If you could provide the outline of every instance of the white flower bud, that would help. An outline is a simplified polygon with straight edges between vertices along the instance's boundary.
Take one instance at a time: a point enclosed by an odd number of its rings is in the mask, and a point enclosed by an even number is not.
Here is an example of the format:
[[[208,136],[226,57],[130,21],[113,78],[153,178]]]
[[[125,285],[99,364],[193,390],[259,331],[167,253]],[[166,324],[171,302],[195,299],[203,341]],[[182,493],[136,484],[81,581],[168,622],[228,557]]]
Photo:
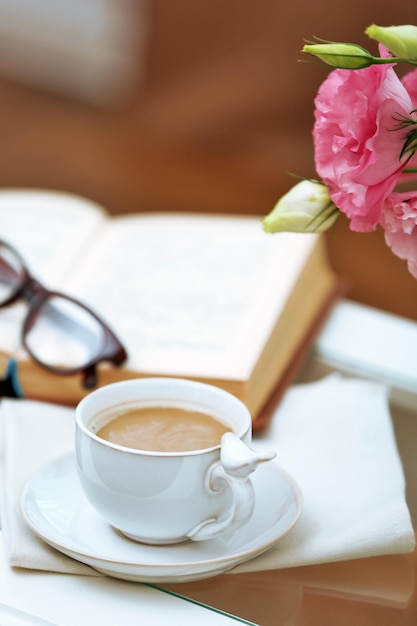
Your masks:
[[[296,185],[280,199],[274,208],[262,221],[264,230],[271,233],[280,232],[323,232],[332,226],[338,217],[339,212],[330,198],[327,187],[321,183],[307,180],[303,180]]]

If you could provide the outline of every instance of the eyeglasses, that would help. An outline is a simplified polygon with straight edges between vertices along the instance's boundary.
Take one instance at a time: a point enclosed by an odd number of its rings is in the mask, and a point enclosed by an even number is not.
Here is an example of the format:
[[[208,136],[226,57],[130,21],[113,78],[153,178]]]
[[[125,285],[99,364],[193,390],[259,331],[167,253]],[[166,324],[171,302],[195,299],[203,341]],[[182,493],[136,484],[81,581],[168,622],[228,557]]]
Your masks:
[[[100,362],[107,361],[119,367],[127,358],[126,350],[111,330],[95,313],[82,303],[62,293],[46,289],[31,275],[19,253],[5,241],[0,240],[0,307],[6,307],[23,299],[30,305],[22,326],[21,337],[22,344],[33,360],[42,367],[57,375],[83,374],[83,387],[91,388],[97,385],[96,367]]]

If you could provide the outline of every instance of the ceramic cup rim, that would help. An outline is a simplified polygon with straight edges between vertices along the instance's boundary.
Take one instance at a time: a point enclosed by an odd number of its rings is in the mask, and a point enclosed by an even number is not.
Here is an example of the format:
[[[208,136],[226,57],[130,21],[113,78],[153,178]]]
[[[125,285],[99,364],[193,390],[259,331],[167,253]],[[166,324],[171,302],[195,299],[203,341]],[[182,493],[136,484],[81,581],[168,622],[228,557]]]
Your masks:
[[[88,424],[92,417],[99,409],[92,413],[86,418],[84,413],[90,409],[89,405],[94,404],[101,397],[110,396],[112,392],[135,389],[139,386],[145,388],[154,385],[163,385],[167,387],[174,385],[177,389],[181,388],[188,391],[193,388],[195,392],[210,393],[215,395],[236,410],[240,411],[242,418],[246,422],[244,427],[240,427],[235,433],[238,438],[243,440],[251,430],[252,424],[250,412],[244,403],[228,391],[210,384],[192,380],[170,377],[145,377],[147,378],[132,379],[110,383],[91,392],[80,401],[75,409],[75,418],[76,428],[96,444],[108,449],[130,454],[134,456],[167,458],[199,456],[210,453],[221,448],[221,444],[202,449],[181,451],[156,451],[131,448],[105,440],[98,436],[89,428]],[[114,401],[114,406],[120,405],[124,400]],[[178,399],[166,398],[173,402]],[[158,398],[152,397],[155,402]]]

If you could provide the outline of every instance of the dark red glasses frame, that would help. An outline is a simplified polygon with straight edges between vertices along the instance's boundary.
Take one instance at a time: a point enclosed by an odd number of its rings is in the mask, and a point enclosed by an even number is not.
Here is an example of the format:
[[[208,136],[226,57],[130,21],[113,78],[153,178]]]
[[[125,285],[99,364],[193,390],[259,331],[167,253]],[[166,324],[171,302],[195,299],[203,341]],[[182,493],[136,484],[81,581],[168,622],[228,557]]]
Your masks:
[[[10,296],[0,303],[0,308],[11,305],[20,300],[25,300],[30,306],[24,320],[21,332],[21,342],[33,360],[40,366],[57,375],[66,375],[83,374],[82,383],[85,388],[94,388],[97,384],[97,365],[101,362],[109,362],[117,366],[123,365],[127,358],[127,353],[124,347],[110,328],[94,311],[76,299],[60,292],[47,289],[36,279],[30,273],[21,255],[9,244],[0,238],[0,263],[5,271],[9,271],[15,285]],[[35,355],[27,343],[26,338],[28,333],[36,323],[43,305],[52,297],[58,297],[75,305],[90,315],[100,326],[104,336],[103,344],[100,350],[96,355],[81,366],[70,368],[59,368],[44,362]],[[18,274],[13,266],[9,264],[5,258],[1,258],[1,248],[5,249],[14,256],[20,265]]]

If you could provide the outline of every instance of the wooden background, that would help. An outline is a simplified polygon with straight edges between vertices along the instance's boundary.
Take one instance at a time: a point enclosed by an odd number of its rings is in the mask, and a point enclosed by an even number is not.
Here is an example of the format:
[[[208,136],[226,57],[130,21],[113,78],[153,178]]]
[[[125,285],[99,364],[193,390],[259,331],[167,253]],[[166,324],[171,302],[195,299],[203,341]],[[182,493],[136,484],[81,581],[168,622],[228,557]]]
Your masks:
[[[201,211],[266,214],[293,183],[290,173],[306,177],[315,176],[312,149],[313,98],[328,70],[320,66],[299,62],[303,40],[314,37],[362,43],[376,53],[376,48],[362,33],[368,24],[416,23],[417,12],[414,0],[399,3],[352,0],[348,3],[266,0],[148,0],[146,5],[147,37],[143,58],[129,92],[110,106],[94,105],[5,77],[0,77],[0,187],[39,187],[75,192],[97,201],[114,213],[162,210]],[[350,232],[343,216],[326,237],[332,265],[349,280],[349,297],[417,320],[417,284],[407,272],[406,264],[393,256],[385,245],[382,232],[364,235]]]

